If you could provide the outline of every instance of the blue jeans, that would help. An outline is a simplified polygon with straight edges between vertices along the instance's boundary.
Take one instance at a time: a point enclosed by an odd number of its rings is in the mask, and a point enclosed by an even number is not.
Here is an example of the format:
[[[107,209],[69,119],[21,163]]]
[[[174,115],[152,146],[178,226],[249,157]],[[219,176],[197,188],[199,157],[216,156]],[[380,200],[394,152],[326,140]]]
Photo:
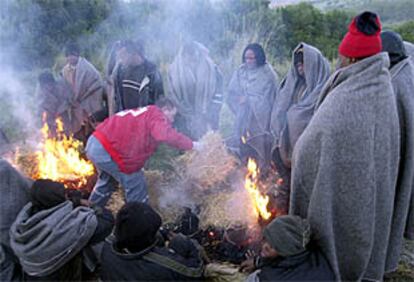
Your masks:
[[[98,172],[98,179],[90,196],[89,201],[103,207],[105,206],[111,195],[115,190],[115,180],[120,183],[125,192],[125,196],[126,202],[130,202],[134,201],[139,202],[148,202],[148,194],[146,181],[142,170],[140,170],[131,174],[125,174],[120,171],[118,166],[101,144],[93,135],[88,140],[86,150],[87,157],[93,162]]]

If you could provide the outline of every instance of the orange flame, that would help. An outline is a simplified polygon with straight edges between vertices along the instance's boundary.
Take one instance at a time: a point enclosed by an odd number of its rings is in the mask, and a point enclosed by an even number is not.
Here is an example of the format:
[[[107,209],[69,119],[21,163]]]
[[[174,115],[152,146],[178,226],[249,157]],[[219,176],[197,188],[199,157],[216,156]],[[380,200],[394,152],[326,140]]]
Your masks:
[[[61,120],[57,118],[56,123],[56,137],[49,137],[49,127],[45,121],[44,125],[41,130],[43,136],[42,149],[36,153],[38,162],[38,174],[33,178],[45,178],[60,182],[72,181],[76,181],[76,188],[79,188],[87,183],[88,177],[94,174],[94,168],[92,163],[81,158],[79,153],[79,149],[82,144],[79,140],[73,139],[72,136],[67,137],[64,133],[63,124]]]
[[[255,211],[257,217],[261,216],[265,221],[271,217],[271,213],[267,210],[267,206],[269,201],[269,196],[263,196],[260,192],[257,185],[258,181],[258,170],[257,165],[254,159],[249,158],[247,166],[248,170],[245,179],[245,188],[249,193],[256,209]]]

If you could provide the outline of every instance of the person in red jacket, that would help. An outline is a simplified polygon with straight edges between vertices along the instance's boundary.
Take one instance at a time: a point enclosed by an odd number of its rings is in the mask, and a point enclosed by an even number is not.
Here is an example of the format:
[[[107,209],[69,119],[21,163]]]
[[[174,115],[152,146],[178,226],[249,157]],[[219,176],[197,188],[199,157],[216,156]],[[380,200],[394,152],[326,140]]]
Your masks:
[[[98,179],[88,201],[104,207],[115,189],[113,178],[120,183],[125,192],[126,201],[147,202],[148,198],[147,186],[142,169],[146,161],[156,150],[160,143],[164,143],[181,150],[201,149],[201,144],[193,141],[186,136],[176,131],[171,125],[177,112],[176,107],[172,101],[166,98],[161,98],[156,104],[140,108],[124,110],[108,118],[98,126],[87,142],[86,153],[89,159],[93,162],[99,173]]]

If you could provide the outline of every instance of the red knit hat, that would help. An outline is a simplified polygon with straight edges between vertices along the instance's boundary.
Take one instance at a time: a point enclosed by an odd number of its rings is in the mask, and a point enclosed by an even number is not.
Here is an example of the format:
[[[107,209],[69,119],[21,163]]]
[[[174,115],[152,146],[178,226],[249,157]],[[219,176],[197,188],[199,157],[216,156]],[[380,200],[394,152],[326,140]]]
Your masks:
[[[354,18],[349,26],[348,31],[344,38],[339,46],[339,53],[344,56],[350,58],[362,58],[371,56],[381,52],[382,48],[381,35],[380,37],[381,29],[381,23],[379,17],[375,13],[369,12],[364,12]]]

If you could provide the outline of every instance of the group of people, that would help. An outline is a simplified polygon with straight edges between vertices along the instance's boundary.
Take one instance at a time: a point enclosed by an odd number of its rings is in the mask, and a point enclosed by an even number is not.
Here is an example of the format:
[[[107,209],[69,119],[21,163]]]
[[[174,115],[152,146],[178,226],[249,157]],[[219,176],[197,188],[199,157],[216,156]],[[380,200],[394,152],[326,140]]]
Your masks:
[[[276,218],[263,230],[263,243],[260,255],[249,255],[240,270],[250,273],[248,281],[322,280],[381,281],[384,275],[397,269],[404,238],[414,240],[414,82],[413,45],[403,41],[400,35],[391,31],[382,31],[381,23],[376,13],[364,12],[353,19],[338,49],[339,57],[336,71],[331,75],[329,63],[319,50],[303,42],[293,50],[291,67],[280,85],[276,73],[267,61],[263,47],[256,43],[250,44],[244,50],[241,65],[234,73],[229,84],[226,101],[235,116],[234,135],[226,144],[244,160],[249,157],[257,159],[262,171],[269,174],[274,166],[284,182],[276,190],[277,206],[283,215]],[[162,220],[148,203],[148,190],[142,168],[161,142],[182,150],[202,150],[204,145],[197,140],[208,130],[218,128],[219,115],[224,98],[223,76],[208,54],[208,49],[195,41],[184,45],[170,66],[168,77],[170,90],[165,98],[160,74],[154,64],[146,60],[142,44],[127,40],[114,43],[107,66],[105,85],[94,67],[80,56],[76,45],[69,45],[66,51],[67,63],[57,81],[49,72],[39,76],[39,87],[43,94],[42,106],[50,123],[58,116],[68,120],[70,130],[85,140],[87,157],[94,163],[99,175],[89,201],[81,200],[75,192],[69,193],[61,184],[46,180],[28,181],[5,162],[0,162],[1,186],[3,198],[1,229],[2,275],[22,274],[29,280],[57,280],[65,275],[82,275],[82,261],[91,272],[96,270],[101,280],[199,280],[203,278],[206,261],[199,243],[182,235],[170,233],[166,238],[158,235]],[[115,182],[120,183],[125,192],[127,203],[114,218],[104,207],[115,188]],[[109,117],[96,126],[104,104],[102,96],[105,91]],[[182,134],[172,127],[177,112],[181,121]]]

